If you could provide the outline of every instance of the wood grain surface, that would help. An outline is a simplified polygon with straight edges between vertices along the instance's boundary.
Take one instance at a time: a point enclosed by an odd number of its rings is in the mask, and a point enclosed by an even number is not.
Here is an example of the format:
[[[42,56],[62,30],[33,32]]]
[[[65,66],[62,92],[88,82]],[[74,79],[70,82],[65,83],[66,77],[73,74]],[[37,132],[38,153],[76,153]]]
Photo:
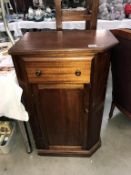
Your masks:
[[[53,83],[70,83],[68,82],[77,83],[89,83],[90,81],[90,77],[91,61],[55,61],[49,62],[45,61],[41,62],[37,62],[33,61],[35,62],[26,62],[26,68],[28,79],[30,83],[44,83],[44,82],[48,83],[52,82]],[[39,76],[36,74],[39,70],[40,74]]]
[[[100,134],[106,88],[108,73],[110,62],[110,54],[108,50],[118,43],[117,39],[108,31],[63,31],[65,32],[57,31],[59,32],[28,33],[11,48],[10,52],[13,58],[14,63],[19,83],[22,87],[24,91],[23,96],[25,106],[30,116],[30,122],[38,154],[43,155],[74,155],[89,156],[99,148],[101,144]]]
[[[52,57],[56,55],[57,55],[58,58],[61,53],[65,56],[74,53],[75,57],[79,51],[79,55],[85,54],[102,52],[109,49],[118,43],[118,40],[111,33],[111,32],[103,30],[99,30],[95,31],[96,30],[92,30],[90,31],[67,31],[47,32],[31,32],[27,33],[10,49],[9,53],[13,55],[20,55],[18,54],[24,55],[28,54],[29,55],[34,54],[39,55],[41,54],[45,56],[47,55],[49,56],[52,52]]]

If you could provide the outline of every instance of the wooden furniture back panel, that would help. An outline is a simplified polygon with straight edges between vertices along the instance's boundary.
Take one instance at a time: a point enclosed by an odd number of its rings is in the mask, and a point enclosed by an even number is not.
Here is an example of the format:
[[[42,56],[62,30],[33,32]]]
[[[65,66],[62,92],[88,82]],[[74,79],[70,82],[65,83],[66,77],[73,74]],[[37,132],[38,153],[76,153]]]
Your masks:
[[[120,43],[115,47],[113,48],[112,53],[111,59],[113,83],[113,101],[121,111],[125,113],[125,115],[130,117],[131,119],[131,31],[126,29],[127,30],[122,29],[124,30],[119,30],[113,31],[114,35],[116,36]]]

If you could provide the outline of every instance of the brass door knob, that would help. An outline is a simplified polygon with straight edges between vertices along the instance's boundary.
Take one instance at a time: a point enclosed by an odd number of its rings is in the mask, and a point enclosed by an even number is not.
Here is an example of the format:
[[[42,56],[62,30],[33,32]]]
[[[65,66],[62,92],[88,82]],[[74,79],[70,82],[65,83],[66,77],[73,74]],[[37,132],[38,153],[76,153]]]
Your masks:
[[[35,73],[35,74],[37,77],[41,76],[42,73],[41,70],[37,70]]]
[[[75,73],[76,76],[80,76],[81,75],[81,71],[80,70],[76,70]]]

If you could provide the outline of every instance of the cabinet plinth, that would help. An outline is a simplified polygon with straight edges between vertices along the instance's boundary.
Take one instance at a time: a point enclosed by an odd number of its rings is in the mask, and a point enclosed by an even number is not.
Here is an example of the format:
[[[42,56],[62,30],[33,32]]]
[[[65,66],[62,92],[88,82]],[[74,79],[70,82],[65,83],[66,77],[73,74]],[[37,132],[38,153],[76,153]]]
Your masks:
[[[110,61],[110,56],[109,52],[110,48],[117,44],[118,42],[110,32],[106,31],[65,31],[63,32],[59,31],[57,32],[33,32],[25,34],[23,38],[16,43],[10,50],[10,54],[12,55],[19,83],[24,90],[23,97],[25,105],[30,117],[30,122],[38,154],[43,155],[74,155],[89,156],[99,148],[101,143],[100,138],[101,123],[102,119],[105,95],[107,79]]]

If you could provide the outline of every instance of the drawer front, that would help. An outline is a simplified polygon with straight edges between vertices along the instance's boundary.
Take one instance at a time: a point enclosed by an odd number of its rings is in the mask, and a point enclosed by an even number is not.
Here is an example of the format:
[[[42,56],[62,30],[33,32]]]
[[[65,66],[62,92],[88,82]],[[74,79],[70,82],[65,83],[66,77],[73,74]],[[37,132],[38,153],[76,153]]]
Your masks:
[[[29,82],[32,83],[44,83],[42,82],[51,83],[55,83],[59,82],[64,83],[88,83],[90,82],[90,78],[91,62],[90,60],[82,61],[48,61],[37,61],[25,62],[28,79]]]

